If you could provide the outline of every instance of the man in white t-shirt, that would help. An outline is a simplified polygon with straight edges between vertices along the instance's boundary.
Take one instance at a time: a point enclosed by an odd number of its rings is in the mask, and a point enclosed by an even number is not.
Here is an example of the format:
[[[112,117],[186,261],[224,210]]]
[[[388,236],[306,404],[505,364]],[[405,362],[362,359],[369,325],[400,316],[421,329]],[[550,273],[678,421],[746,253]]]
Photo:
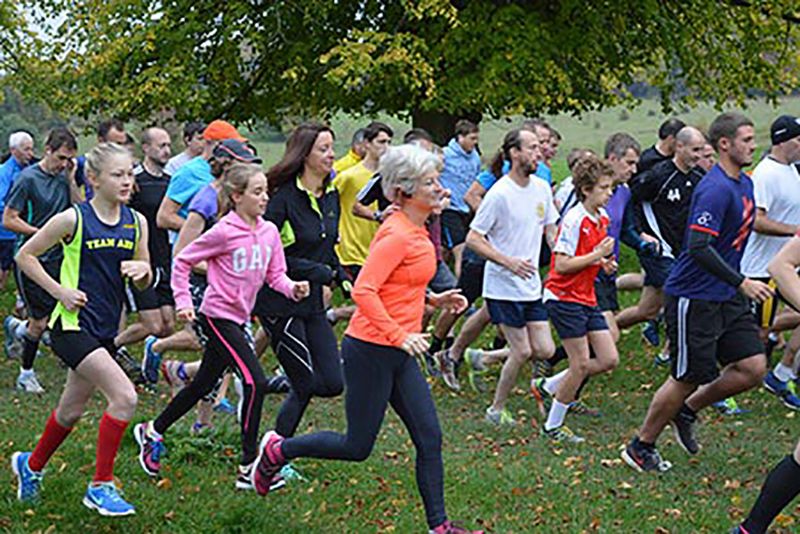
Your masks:
[[[470,226],[466,241],[469,247],[488,260],[484,271],[483,294],[492,322],[499,325],[509,343],[510,353],[503,367],[492,404],[486,411],[486,419],[495,424],[515,424],[505,406],[506,400],[516,381],[519,370],[529,359],[548,359],[555,349],[550,330],[547,314],[541,299],[541,281],[538,270],[538,265],[542,236],[546,235],[551,244],[555,235],[558,214],[554,205],[550,186],[544,181],[531,177],[540,156],[539,140],[535,134],[526,130],[516,129],[506,134],[501,151],[495,157],[492,168],[499,168],[504,159],[511,162],[511,169],[486,194]]]
[[[800,160],[800,119],[784,115],[777,118],[771,126],[772,147],[769,154],[757,165],[752,175],[756,212],[754,230],[749,237],[741,263],[742,275],[771,284],[767,268],[770,261],[800,228],[800,175],[794,163]],[[782,361],[764,378],[764,388],[778,396],[787,408],[800,411],[800,400],[794,387],[794,382],[797,378],[794,368],[794,357],[800,346],[796,341],[800,335],[795,335],[785,349]],[[774,346],[778,339],[778,332],[797,327],[800,322],[800,315],[794,312],[783,313],[775,320],[779,300],[777,295],[763,303],[754,305],[754,311],[762,329],[763,335],[772,337],[768,344]]]

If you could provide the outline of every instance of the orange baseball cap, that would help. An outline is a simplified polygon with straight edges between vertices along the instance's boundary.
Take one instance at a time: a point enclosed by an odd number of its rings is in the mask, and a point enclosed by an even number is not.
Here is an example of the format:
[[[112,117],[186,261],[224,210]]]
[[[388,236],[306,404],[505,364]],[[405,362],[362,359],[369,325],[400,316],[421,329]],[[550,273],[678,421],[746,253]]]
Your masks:
[[[241,135],[233,125],[226,121],[222,120],[214,120],[207,126],[203,133],[203,139],[210,141],[220,141],[228,139],[233,139],[244,142],[249,141]]]

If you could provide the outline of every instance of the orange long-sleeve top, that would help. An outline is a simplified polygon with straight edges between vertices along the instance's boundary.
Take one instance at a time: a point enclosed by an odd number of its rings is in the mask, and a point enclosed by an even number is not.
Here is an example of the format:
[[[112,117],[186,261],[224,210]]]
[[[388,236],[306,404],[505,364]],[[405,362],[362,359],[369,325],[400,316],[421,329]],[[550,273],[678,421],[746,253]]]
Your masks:
[[[357,339],[381,345],[400,347],[409,333],[417,333],[421,331],[426,288],[436,271],[436,259],[434,247],[425,228],[413,224],[403,212],[399,211],[388,218],[380,227],[372,241],[367,259],[359,274],[351,294],[358,307],[350,322],[345,334]]]

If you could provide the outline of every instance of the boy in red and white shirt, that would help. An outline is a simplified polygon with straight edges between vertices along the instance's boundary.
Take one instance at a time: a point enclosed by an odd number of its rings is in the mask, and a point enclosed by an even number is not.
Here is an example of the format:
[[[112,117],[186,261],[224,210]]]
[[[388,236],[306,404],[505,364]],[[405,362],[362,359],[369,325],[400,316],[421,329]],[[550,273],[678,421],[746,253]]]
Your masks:
[[[609,219],[603,207],[612,195],[613,171],[609,165],[595,156],[588,156],[576,164],[573,179],[580,203],[566,213],[562,221],[553,251],[549,276],[545,284],[544,299],[550,319],[561,339],[568,356],[569,368],[548,380],[559,382],[553,387],[556,391],[544,429],[544,436],[554,441],[582,442],[583,438],[576,435],[564,425],[564,419],[580,385],[586,377],[612,370],[618,364],[618,353],[607,323],[597,305],[594,282],[601,268],[610,273],[616,270],[616,262],[613,257],[614,239],[608,236]],[[590,345],[597,355],[590,360]]]

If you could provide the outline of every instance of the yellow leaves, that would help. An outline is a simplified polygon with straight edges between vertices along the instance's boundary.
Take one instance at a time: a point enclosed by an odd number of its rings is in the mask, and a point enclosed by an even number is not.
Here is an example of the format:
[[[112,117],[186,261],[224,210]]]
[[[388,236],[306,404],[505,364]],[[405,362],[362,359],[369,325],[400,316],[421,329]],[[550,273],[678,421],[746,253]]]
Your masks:
[[[730,480],[726,479],[724,483],[724,489],[728,489],[733,490],[739,489],[741,486],[741,482],[738,480]]]
[[[156,487],[163,490],[169,490],[171,489],[173,484],[172,483],[171,479],[167,478],[162,478],[157,482]]]
[[[774,522],[779,526],[785,528],[789,527],[795,524],[795,521],[793,517],[789,515],[781,513],[776,517]]]

